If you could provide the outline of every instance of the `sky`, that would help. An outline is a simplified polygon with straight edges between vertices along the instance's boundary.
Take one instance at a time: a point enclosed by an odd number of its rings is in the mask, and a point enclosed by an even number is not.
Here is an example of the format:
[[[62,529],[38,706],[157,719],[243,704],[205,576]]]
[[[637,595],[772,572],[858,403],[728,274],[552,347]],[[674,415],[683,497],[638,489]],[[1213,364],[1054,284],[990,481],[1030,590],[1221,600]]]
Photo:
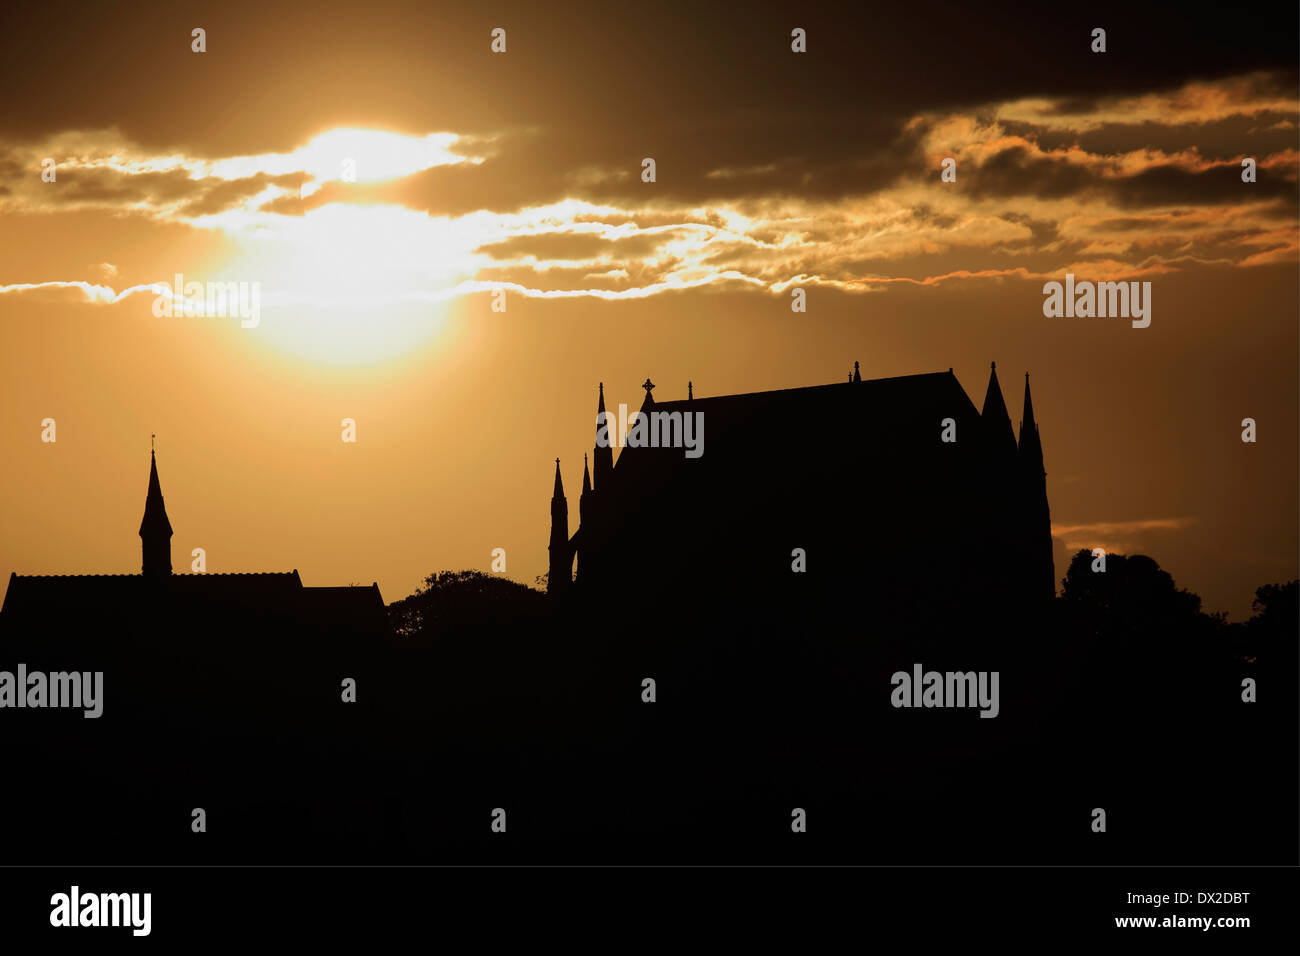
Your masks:
[[[560,457],[575,526],[583,456],[593,446],[598,381],[612,404],[639,405],[647,375],[661,400],[732,393],[842,381],[858,360],[864,379],[952,369],[978,405],[994,360],[1015,422],[1029,371],[1045,455],[1059,578],[1078,547],[1150,554],[1212,609],[1245,618],[1256,586],[1297,577],[1297,416],[1300,289],[1297,10],[1202,4],[1173,16],[1124,4],[1018,11],[944,3],[867,8],[761,3],[730,11],[693,4],[592,5],[161,3],[63,8],[25,4],[6,12],[0,110],[0,573],[136,572],[152,434],[180,572],[202,547],[209,571],[298,570],[309,586],[375,582],[392,602],[437,570],[490,567],[494,548],[506,549],[508,577],[530,583],[545,570],[554,459]],[[1044,283],[1076,280],[1149,283],[1150,321],[1044,315]],[[244,283],[246,311],[186,309],[186,283]],[[772,467],[797,477],[801,460],[836,450],[773,448]],[[1106,30],[1106,52],[1092,52],[1094,28]],[[1243,419],[1255,419],[1256,442],[1242,442]],[[805,30],[806,53],[791,50],[793,29]]]

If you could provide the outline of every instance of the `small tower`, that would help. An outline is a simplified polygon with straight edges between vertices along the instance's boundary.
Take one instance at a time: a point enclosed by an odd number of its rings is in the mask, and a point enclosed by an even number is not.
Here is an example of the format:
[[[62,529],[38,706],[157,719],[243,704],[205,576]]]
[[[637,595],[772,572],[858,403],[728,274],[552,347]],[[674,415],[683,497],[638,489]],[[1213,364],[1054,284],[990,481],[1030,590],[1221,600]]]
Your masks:
[[[854,361],[854,371],[851,378],[851,382],[861,382],[860,368],[859,361]]]
[[[553,495],[551,502],[551,531],[549,547],[548,594],[558,595],[566,592],[571,581],[573,556],[569,544],[567,517],[567,501],[564,494],[560,470],[560,461],[557,457]]]
[[[166,513],[157,470],[155,453],[151,446],[151,465],[145,509],[139,532],[142,542],[142,574],[152,577],[164,577],[172,573],[170,543],[173,531]]]

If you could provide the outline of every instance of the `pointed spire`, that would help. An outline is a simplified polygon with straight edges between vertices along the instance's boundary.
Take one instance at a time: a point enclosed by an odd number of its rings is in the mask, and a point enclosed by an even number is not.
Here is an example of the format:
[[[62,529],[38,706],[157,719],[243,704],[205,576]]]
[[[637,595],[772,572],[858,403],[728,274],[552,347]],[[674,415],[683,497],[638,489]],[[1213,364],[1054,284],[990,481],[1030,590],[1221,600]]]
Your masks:
[[[1016,449],[1016,442],[1009,415],[996,374],[996,362],[991,364],[991,374],[982,410],[981,416],[986,434],[993,450],[997,452],[1009,451],[1013,453]]]
[[[1029,375],[1026,371],[1023,411],[1020,429],[1020,436],[1019,447],[1022,457],[1026,457],[1027,461],[1036,465],[1038,470],[1042,469],[1043,455],[1039,433],[1033,410],[1029,379]]]
[[[1056,589],[1050,509],[1047,497],[1046,478],[1042,446],[1033,408],[1028,373],[1026,372],[1023,410],[1020,430],[1019,467],[1021,478],[1021,495],[1020,502],[1024,547],[1022,554],[1025,569],[1026,595],[1031,604],[1052,599]]]
[[[603,381],[599,385],[597,413],[597,438],[594,449],[593,480],[593,489],[603,489],[613,469],[612,445],[616,424],[607,417],[603,391]],[[602,446],[602,423],[604,423],[604,443]]]
[[[693,382],[688,381],[688,401],[693,400]]]
[[[139,532],[142,542],[142,573],[150,575],[161,575],[170,574],[172,570],[170,544],[173,533],[166,511],[156,464],[156,453],[151,447],[151,463],[145,509]]]
[[[553,497],[551,501],[551,530],[548,548],[549,555],[548,578],[548,593],[559,594],[566,590],[571,580],[573,559],[573,553],[569,544],[567,501],[565,500],[560,471],[560,461],[557,457]]]
[[[1029,373],[1025,372],[1025,387],[1021,426],[1022,432],[1027,424],[1031,427],[1036,427],[1033,411],[1029,377]]]
[[[854,365],[854,370],[852,378],[852,382],[861,382],[859,362],[855,360]]]
[[[584,466],[582,486],[579,501],[579,520],[580,526],[587,521],[589,506],[593,498],[593,491],[587,461],[587,457],[584,453]],[[579,561],[581,566],[581,557]]]

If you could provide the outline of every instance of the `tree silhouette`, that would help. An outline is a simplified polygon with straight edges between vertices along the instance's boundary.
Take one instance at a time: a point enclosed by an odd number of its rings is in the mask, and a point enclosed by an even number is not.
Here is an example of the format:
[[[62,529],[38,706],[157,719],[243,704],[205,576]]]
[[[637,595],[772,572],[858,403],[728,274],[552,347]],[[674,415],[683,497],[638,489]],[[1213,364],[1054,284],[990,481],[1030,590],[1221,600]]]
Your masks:
[[[389,605],[389,613],[394,632],[399,640],[412,643],[422,643],[452,633],[493,632],[536,621],[546,615],[547,607],[545,593],[504,577],[471,569],[430,574],[414,593]]]
[[[1204,636],[1220,630],[1226,617],[1220,613],[1206,614],[1201,611],[1202,599],[1193,592],[1177,587],[1171,575],[1162,569],[1155,560],[1145,555],[1109,554],[1105,556],[1105,571],[1093,571],[1094,557],[1088,550],[1079,550],[1073,557],[1063,581],[1062,597],[1067,616],[1095,636],[1158,638]]]
[[[1280,662],[1295,661],[1300,619],[1300,580],[1293,580],[1284,584],[1270,584],[1259,587],[1252,605],[1254,613],[1241,629],[1240,638],[1241,655],[1252,661],[1261,657],[1275,658]],[[1295,674],[1293,665],[1289,672]]]

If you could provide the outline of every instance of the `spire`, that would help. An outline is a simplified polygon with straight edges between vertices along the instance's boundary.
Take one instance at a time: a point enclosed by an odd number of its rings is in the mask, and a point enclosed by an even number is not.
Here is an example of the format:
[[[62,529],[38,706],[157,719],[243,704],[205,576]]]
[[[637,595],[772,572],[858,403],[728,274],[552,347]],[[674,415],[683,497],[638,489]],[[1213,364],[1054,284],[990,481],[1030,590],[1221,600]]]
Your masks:
[[[589,471],[587,461],[587,457],[584,453],[584,468],[582,486],[579,502],[580,511],[579,516],[579,525],[580,527],[587,522],[588,517],[589,503],[593,494]],[[581,557],[579,557],[579,563],[581,567]]]
[[[1043,464],[1043,456],[1040,437],[1033,410],[1028,373],[1026,371],[1023,411],[1020,429],[1019,451],[1027,466],[1037,465],[1037,470],[1042,470]]]
[[[693,382],[688,381],[688,401],[693,399]]]
[[[1016,449],[1016,442],[1009,415],[996,374],[996,362],[991,364],[991,374],[981,414],[984,429],[992,451],[999,453],[1004,451],[1014,453]]]
[[[572,574],[573,554],[569,542],[567,515],[567,502],[565,498],[562,484],[559,459],[557,457],[553,497],[551,501],[551,529],[549,546],[548,593],[559,594],[566,590],[571,581]]]
[[[599,386],[597,413],[597,439],[594,450],[594,459],[593,490],[605,488],[605,483],[611,475],[613,468],[612,441],[613,443],[614,423],[609,420],[606,413],[602,381]],[[605,442],[602,447],[601,440],[601,423],[605,424],[604,434]]]
[[[854,370],[852,378],[852,382],[861,382],[859,362],[855,360],[854,365]]]
[[[151,463],[145,509],[139,532],[142,542],[142,573],[148,575],[166,575],[172,572],[170,542],[173,531],[167,516],[156,465],[156,454],[151,448]]]
[[[1023,518],[1027,596],[1033,601],[1049,599],[1054,595],[1056,586],[1054,566],[1050,511],[1046,488],[1046,475],[1039,429],[1034,416],[1028,373],[1026,373],[1023,411],[1020,432],[1019,452],[1022,495],[1021,504]]]

